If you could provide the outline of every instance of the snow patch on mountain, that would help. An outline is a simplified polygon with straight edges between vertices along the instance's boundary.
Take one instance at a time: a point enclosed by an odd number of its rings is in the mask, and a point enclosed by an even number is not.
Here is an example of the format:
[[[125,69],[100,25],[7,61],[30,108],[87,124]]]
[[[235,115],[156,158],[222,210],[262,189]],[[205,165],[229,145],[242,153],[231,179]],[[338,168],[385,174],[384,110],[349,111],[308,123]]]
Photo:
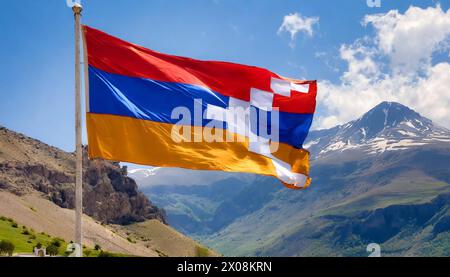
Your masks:
[[[329,129],[324,130],[312,131],[308,137],[304,147],[310,151],[313,158],[321,157],[335,153],[351,150],[355,150],[367,154],[375,155],[390,151],[404,150],[410,148],[435,143],[450,142],[450,131],[442,127],[433,124],[431,120],[423,117],[419,114],[405,106],[394,102],[383,102],[359,118],[346,124]]]

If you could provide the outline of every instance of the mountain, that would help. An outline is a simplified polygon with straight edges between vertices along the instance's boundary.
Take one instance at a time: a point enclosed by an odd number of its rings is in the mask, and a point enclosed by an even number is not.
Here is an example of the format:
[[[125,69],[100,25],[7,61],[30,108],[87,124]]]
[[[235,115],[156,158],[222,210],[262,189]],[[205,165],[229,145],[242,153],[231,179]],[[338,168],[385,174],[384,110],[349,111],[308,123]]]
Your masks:
[[[127,175],[127,167],[121,167],[119,163],[100,160],[88,160],[84,147],[83,174],[83,206],[84,216],[83,220],[84,242],[92,248],[98,243],[105,250],[127,255],[148,256],[196,256],[198,249],[204,255],[218,255],[213,251],[209,250],[193,240],[181,234],[167,225],[165,212],[154,204],[139,190],[135,181]],[[11,218],[21,225],[62,239],[67,242],[72,239],[74,227],[74,193],[75,155],[64,151],[0,126],[0,216]],[[24,245],[29,240],[24,233]],[[8,234],[7,230],[1,234]]]
[[[238,174],[236,176],[222,180],[207,184],[203,181],[198,185],[159,185],[143,187],[142,191],[152,197],[153,201],[164,208],[168,216],[168,220],[169,224],[186,234],[197,236],[212,233],[217,231],[231,223],[237,218],[256,210],[262,207],[262,203],[268,200],[271,191],[276,191],[280,188],[276,186],[261,187],[252,185],[258,182],[259,176],[245,176]]]
[[[372,109],[358,119],[330,129],[313,131],[309,134],[308,139],[304,146],[312,153],[313,158],[325,157],[345,151],[350,155],[349,149],[352,152],[360,152],[365,155],[367,154],[371,155],[378,154],[388,151],[404,150],[410,147],[437,143],[440,142],[446,143],[450,142],[449,135],[449,131],[444,128],[434,125],[431,120],[423,117],[419,114],[405,106],[394,102],[383,102]]]
[[[74,208],[74,199],[75,161],[73,153],[68,153],[47,145],[41,142],[11,131],[0,126],[0,189],[20,195],[36,190],[45,194],[48,199],[63,208]],[[100,160],[87,160],[87,150],[84,148],[83,173],[83,208],[85,213],[104,223],[117,223],[121,224],[149,219],[158,219],[165,223],[164,212],[152,204],[144,194],[140,192],[134,180],[126,176],[126,171],[117,163]]]
[[[185,218],[196,218],[197,227],[180,229],[187,234],[196,237],[206,244],[226,255],[239,256],[255,255],[264,256],[366,256],[366,245],[373,242],[381,245],[383,255],[450,256],[450,227],[448,223],[450,186],[450,132],[410,109],[398,103],[382,102],[358,119],[343,125],[324,130],[311,131],[305,145],[311,152],[311,173],[313,180],[311,187],[298,191],[284,189],[276,179],[261,176],[248,183],[243,183],[230,174],[229,184],[207,185],[218,196],[226,185],[232,187],[233,194],[225,195],[217,201],[192,189],[171,184],[170,188],[156,186],[145,192],[163,207],[184,207],[175,213],[168,211],[168,220],[171,224],[188,226]],[[219,208],[222,203],[230,203],[241,209]],[[208,216],[202,217],[205,212]]]

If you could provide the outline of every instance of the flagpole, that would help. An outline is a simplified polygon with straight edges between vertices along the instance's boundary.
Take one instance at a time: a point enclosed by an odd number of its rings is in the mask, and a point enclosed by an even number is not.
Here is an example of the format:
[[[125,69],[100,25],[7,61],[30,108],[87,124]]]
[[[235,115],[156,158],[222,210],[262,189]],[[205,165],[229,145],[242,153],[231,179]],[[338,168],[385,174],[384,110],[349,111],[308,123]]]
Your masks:
[[[82,143],[81,120],[81,99],[80,76],[80,20],[82,9],[82,5],[76,2],[72,8],[74,14],[75,24],[75,122],[76,144],[76,171],[75,194],[75,243],[79,246],[76,250],[76,257],[82,257],[83,248],[82,247]]]

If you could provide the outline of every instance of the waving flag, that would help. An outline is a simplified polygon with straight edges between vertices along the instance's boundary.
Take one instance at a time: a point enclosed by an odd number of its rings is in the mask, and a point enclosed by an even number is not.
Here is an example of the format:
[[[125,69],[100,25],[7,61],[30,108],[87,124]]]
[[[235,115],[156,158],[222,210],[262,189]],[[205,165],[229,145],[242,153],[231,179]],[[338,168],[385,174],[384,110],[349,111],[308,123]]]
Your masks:
[[[315,81],[303,81],[286,78],[262,68],[218,61],[203,61],[159,53],[122,40],[84,25],[83,30],[87,58],[89,86],[87,98],[87,127],[90,158],[98,158],[164,167],[180,167],[190,169],[256,173],[278,177],[288,188],[299,189],[309,185],[309,154],[302,146],[310,127],[315,109],[315,102],[317,87]]]

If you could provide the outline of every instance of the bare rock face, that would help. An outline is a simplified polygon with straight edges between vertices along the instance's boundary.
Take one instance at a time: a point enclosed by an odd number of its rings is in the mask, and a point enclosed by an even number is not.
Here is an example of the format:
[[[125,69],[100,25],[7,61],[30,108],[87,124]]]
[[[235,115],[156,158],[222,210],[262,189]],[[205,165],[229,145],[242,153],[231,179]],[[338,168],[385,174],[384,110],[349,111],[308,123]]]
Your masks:
[[[41,142],[0,127],[0,190],[6,190],[16,194],[21,195],[36,191],[43,193],[47,198],[63,208],[74,208],[75,155],[47,145]],[[126,224],[151,219],[157,219],[166,224],[165,212],[151,203],[149,199],[139,190],[135,181],[127,176],[127,171],[125,167],[121,167],[119,163],[101,160],[87,160],[87,148],[84,148],[83,173],[83,205],[84,213],[104,223]]]
[[[154,206],[144,194],[138,190],[138,186],[133,179],[128,177],[126,168],[121,168],[119,163],[97,160],[90,161],[85,157],[84,164],[83,192],[85,213],[103,222],[122,224],[126,224],[139,221],[143,221],[147,219],[157,219],[166,223],[164,211]]]

